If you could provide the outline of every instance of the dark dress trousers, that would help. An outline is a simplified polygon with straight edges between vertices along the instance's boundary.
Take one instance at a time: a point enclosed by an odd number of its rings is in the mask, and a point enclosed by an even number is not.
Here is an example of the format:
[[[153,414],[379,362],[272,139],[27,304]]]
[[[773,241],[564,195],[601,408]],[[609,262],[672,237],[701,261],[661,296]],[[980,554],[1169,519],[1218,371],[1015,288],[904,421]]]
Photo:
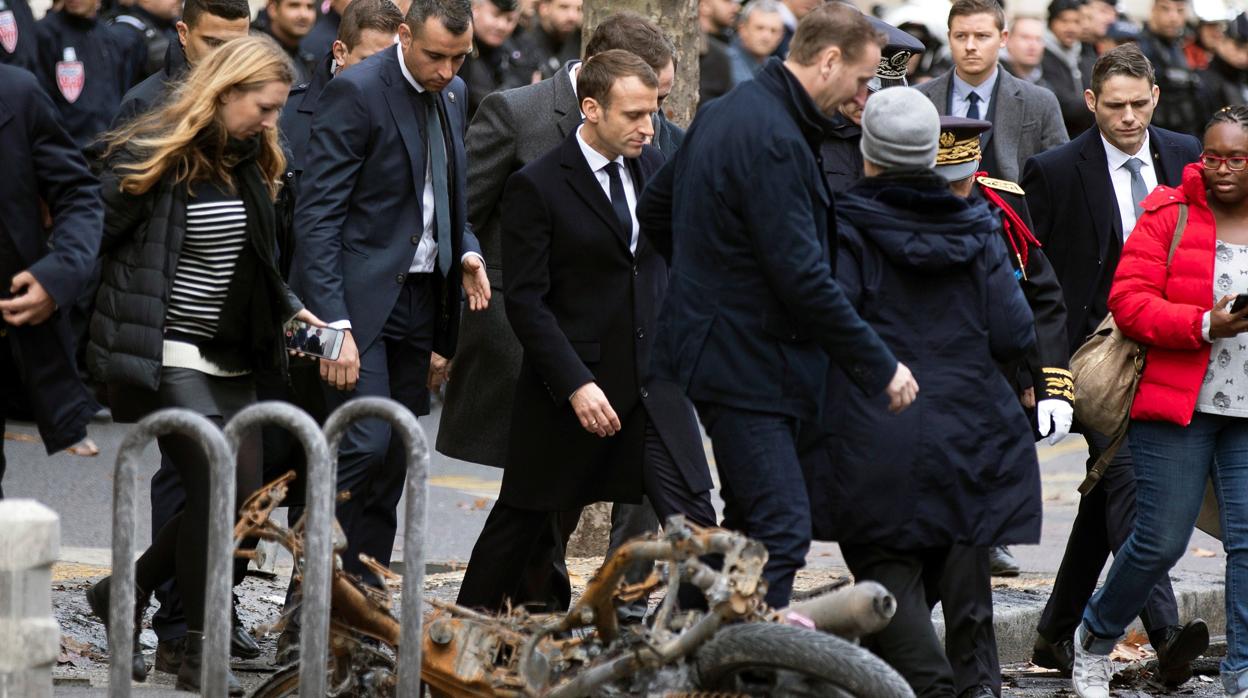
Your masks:
[[[70,306],[79,295],[93,267],[103,229],[99,182],[89,171],[76,144],[61,125],[55,106],[30,72],[8,65],[0,65],[0,152],[5,152],[6,176],[0,179],[0,298],[8,299],[11,276],[28,269],[62,309]],[[58,309],[45,323],[12,328],[0,321],[0,366],[6,391],[21,383],[45,447],[49,455],[70,446],[86,436],[86,427],[97,406],[80,379],[75,359],[75,349],[65,312]],[[52,218],[52,229],[44,229],[41,204],[46,204]],[[0,433],[6,409],[5,401],[0,401]],[[0,449],[0,480],[4,471],[3,453]]]
[[[461,307],[461,256],[480,249],[466,223],[465,197],[466,181],[464,87],[458,77],[433,100],[441,115],[448,157],[450,239],[437,243],[451,245],[453,261],[447,279],[436,269],[431,274],[408,274],[424,228],[421,208],[426,169],[426,123],[423,99],[401,73],[398,45],[375,55],[332,80],[323,89],[313,118],[295,215],[296,241],[290,284],[316,315],[329,323],[348,319],[361,357],[360,379],[353,391],[345,392],[325,386],[327,408],[331,410],[352,397],[370,395],[391,397],[419,415],[428,413],[427,371],[430,351],[453,357]],[[396,509],[405,477],[404,450],[386,423],[368,419],[350,427],[340,450],[338,488],[352,491],[354,497],[338,509],[350,546],[344,558],[347,569],[372,579],[357,559],[361,551],[388,565],[397,524]]]
[[[712,486],[692,406],[677,387],[650,378],[649,357],[657,313],[666,288],[667,263],[641,234],[634,254],[629,247],[632,231],[624,229],[583,155],[574,130],[560,146],[510,177],[504,197],[503,250],[506,266],[507,316],[524,350],[512,415],[511,441],[500,496],[477,543],[460,595],[460,604],[494,609],[516,594],[516,579],[535,557],[549,557],[550,547],[533,542],[549,529],[547,512],[567,511],[595,501],[639,502],[644,490],[662,518],[678,512],[702,526],[716,523],[708,492]],[[605,439],[582,428],[568,399],[578,388],[593,381],[602,389],[622,423],[621,431]],[[647,146],[639,158],[625,160],[637,192],[664,161],[658,150]],[[521,548],[513,542],[521,529],[532,533]]]
[[[1106,316],[1109,290],[1122,247],[1122,225],[1101,134],[1095,126],[1065,145],[1033,157],[1026,164],[1022,183],[1035,226],[1034,230],[1062,286],[1067,313],[1067,333],[1072,353]],[[1116,551],[1129,535],[1135,520],[1135,481],[1128,443],[1116,455],[1098,486],[1082,498],[1054,586],[1037,631],[1051,643],[1071,638],[1111,551]],[[1149,126],[1151,153],[1159,185],[1177,186],[1183,167],[1199,158],[1201,144],[1193,137]],[[1151,637],[1178,623],[1177,605],[1168,578],[1155,587],[1140,615]],[[1105,436],[1084,430],[1089,443],[1089,469],[1109,442]]]

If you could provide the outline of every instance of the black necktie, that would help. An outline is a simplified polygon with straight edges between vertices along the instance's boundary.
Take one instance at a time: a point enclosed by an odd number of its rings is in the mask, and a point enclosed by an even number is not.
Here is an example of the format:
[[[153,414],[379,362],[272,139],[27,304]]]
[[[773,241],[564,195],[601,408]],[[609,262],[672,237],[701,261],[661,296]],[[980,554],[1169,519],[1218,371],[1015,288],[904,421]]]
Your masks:
[[[979,103],[981,99],[979,95],[973,91],[967,95],[967,100],[969,104],[966,116],[966,118],[976,120],[980,119]]]
[[[628,238],[631,250],[633,228],[632,215],[628,205],[618,162],[610,162],[605,168],[608,174],[611,203],[617,218]]]
[[[448,278],[452,263],[452,246],[449,217],[450,212],[447,155],[446,145],[440,117],[436,104],[436,94],[427,91],[420,94],[426,106],[426,127],[430,169],[435,202],[434,210],[435,236],[438,241],[437,257],[438,267],[444,278]]]

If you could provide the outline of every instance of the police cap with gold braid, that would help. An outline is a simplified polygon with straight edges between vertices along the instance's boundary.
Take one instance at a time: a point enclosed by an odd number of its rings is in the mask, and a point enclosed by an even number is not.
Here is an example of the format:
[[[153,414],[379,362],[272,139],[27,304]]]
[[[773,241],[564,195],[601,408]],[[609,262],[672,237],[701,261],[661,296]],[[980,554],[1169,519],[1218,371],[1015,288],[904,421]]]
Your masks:
[[[910,57],[923,53],[925,47],[923,43],[909,34],[871,15],[865,15],[869,21],[878,32],[885,36],[885,45],[881,50],[881,57],[874,77],[868,83],[869,91],[874,92],[890,87],[908,85],[906,78]]]
[[[950,116],[941,116],[940,121],[941,132],[935,170],[949,182],[955,182],[971,176],[977,172],[982,155],[980,136],[993,126],[989,121]]]

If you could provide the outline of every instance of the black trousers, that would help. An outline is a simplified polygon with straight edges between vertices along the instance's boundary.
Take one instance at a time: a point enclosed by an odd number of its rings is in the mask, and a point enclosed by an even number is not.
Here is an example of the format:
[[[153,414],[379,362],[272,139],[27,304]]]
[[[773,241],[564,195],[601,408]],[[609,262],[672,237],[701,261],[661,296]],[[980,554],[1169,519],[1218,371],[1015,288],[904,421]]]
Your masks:
[[[1072,638],[1111,552],[1116,552],[1126,540],[1134,527],[1136,511],[1136,484],[1128,441],[1119,449],[1101,480],[1094,489],[1082,498],[1052,591],[1041,617],[1037,630],[1050,643]],[[1154,588],[1140,614],[1143,624],[1151,639],[1161,640],[1160,633],[1179,622],[1176,600],[1168,577]],[[1086,433],[1090,454],[1087,464],[1089,469],[1110,442],[1101,434]]]
[[[918,698],[953,698],[955,689],[952,669],[931,622],[931,612],[938,597],[949,551],[946,547],[917,551],[903,551],[877,545],[841,543],[842,554],[856,581],[870,580],[881,584],[893,594],[897,603],[896,613],[884,630],[863,640],[864,645],[887,662],[907,680]]]
[[[945,652],[952,669],[956,695],[964,695],[979,687],[987,687],[997,696],[1001,696],[1001,672],[993,622],[993,606],[990,555],[990,548],[954,545],[950,547],[938,587],[945,623]]]
[[[393,434],[389,423],[374,418],[354,422],[346,432],[339,450],[337,491],[349,491],[352,497],[338,506],[337,517],[347,536],[347,548],[342,557],[345,569],[377,587],[383,583],[358,560],[361,553],[389,567],[397,528],[397,508],[406,480],[406,450],[399,435]],[[407,276],[402,290],[378,338],[368,348],[361,347],[359,380],[354,390],[346,392],[324,385],[325,408],[331,411],[350,399],[365,396],[389,397],[419,416],[429,413],[428,372],[433,345],[440,281],[436,274],[413,274]]]
[[[10,398],[17,389],[18,380],[17,367],[14,361],[5,324],[0,320],[0,397],[0,421],[0,500],[4,499],[3,480],[6,468],[6,461],[4,453],[4,434]]]
[[[526,510],[500,502],[496,502],[474,547],[457,601],[460,605],[494,611],[504,608],[509,601],[513,605],[534,605],[551,611],[566,609],[571,598],[566,576],[561,580],[548,572],[563,560],[567,540],[579,519],[580,509],[561,512]],[[651,423],[647,421],[642,469],[645,494],[662,520],[673,514],[683,514],[692,522],[701,526],[715,526],[715,514],[708,491],[697,493],[690,491],[674,460]],[[549,581],[539,599],[530,596],[535,588],[542,588],[541,581]],[[540,576],[534,584],[533,574]]]

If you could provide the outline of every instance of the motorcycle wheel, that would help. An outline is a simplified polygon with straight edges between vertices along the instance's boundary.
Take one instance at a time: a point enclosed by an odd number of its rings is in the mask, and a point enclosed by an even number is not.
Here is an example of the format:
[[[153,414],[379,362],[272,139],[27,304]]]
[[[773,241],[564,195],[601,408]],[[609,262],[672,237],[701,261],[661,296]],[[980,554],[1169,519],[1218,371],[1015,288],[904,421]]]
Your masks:
[[[289,698],[299,695],[301,665],[297,661],[280,669],[253,692],[250,698]],[[327,696],[333,697],[360,696],[374,696],[379,694],[374,691],[370,691],[364,676],[349,675],[344,677],[336,675],[331,665],[329,671]],[[379,671],[393,674],[396,670],[394,663],[386,657],[379,655],[370,665],[366,671]],[[388,691],[381,695],[388,695]]]
[[[885,662],[864,648],[833,635],[806,628],[768,623],[746,623],[723,628],[695,653],[695,663],[698,685],[702,690],[758,696],[808,696],[858,698],[913,698],[914,693],[904,679]]]

